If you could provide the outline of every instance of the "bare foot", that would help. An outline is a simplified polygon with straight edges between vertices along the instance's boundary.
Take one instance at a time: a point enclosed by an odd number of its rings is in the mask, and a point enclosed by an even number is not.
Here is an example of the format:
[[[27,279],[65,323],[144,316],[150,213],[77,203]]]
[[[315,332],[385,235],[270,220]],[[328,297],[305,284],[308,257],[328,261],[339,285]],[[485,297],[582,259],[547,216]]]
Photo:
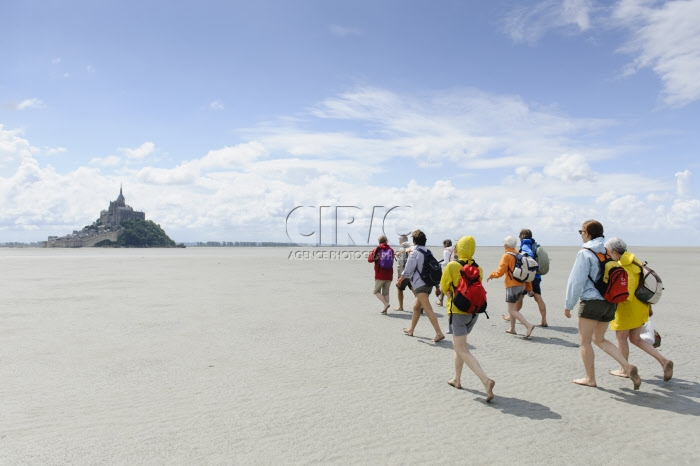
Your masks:
[[[411,336],[412,338],[413,334],[413,331],[412,331],[408,329],[404,328],[403,331],[407,336]]]
[[[510,316],[507,316],[502,314],[501,316],[504,321],[510,322]]]
[[[436,335],[434,339],[430,341],[432,341],[434,343],[436,343],[445,339],[445,338],[444,334],[439,334],[441,335]]]
[[[524,337],[524,339],[529,339],[535,327],[534,325],[531,325],[526,334]]]
[[[548,325],[545,321],[544,323],[541,323],[537,326],[545,328],[549,326]]]
[[[573,379],[572,382],[579,385],[587,386],[591,387],[595,387],[597,386],[595,382],[591,382],[588,378],[582,378],[580,379]]]
[[[494,398],[493,389],[495,385],[495,381],[491,379],[489,379],[489,381],[486,385],[485,387],[487,395],[487,397],[485,401],[488,403]]]
[[[462,389],[461,383],[452,379],[453,380],[448,380],[446,383],[451,386],[457,389]]]
[[[386,310],[382,311],[381,310],[380,314],[386,315],[388,314]]]
[[[514,335],[517,335],[517,332],[515,331],[505,330],[505,334],[506,333]]]
[[[610,370],[608,371],[611,375],[620,377],[625,378],[629,378],[629,376],[624,370],[620,369],[618,370]]]
[[[443,306],[443,302],[439,300],[435,302],[438,306]]]
[[[634,390],[638,390],[641,384],[641,378],[638,374],[638,371],[636,366],[631,366],[631,368],[629,372],[629,378],[632,380],[633,384],[633,388]]]
[[[401,312],[399,311],[404,311],[404,309],[402,308],[394,308],[394,311]]]
[[[382,312],[382,314],[386,314],[388,309],[390,306],[390,304],[387,304],[384,308]]]
[[[671,379],[673,375],[673,370],[674,364],[673,362],[669,360],[663,367],[664,371],[664,376],[663,380],[666,381],[672,380]]]

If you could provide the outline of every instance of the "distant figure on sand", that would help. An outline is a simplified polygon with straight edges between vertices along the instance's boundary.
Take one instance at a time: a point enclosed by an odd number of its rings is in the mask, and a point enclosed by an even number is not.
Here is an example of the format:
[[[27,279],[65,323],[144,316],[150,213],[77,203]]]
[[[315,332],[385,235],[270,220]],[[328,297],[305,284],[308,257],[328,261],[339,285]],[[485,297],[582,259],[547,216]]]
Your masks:
[[[403,332],[409,336],[413,336],[414,331],[421,314],[421,308],[424,310],[434,328],[436,334],[432,342],[436,343],[444,339],[445,337],[441,330],[435,314],[430,303],[430,294],[433,287],[426,284],[421,277],[420,271],[423,269],[424,261],[424,254],[429,250],[425,247],[426,241],[426,236],[422,231],[417,230],[411,233],[414,246],[407,261],[403,274],[399,279],[398,286],[402,285],[403,281],[410,279],[413,289],[416,295],[416,299],[414,303],[411,325],[408,329],[404,328]]]
[[[528,322],[517,309],[517,302],[524,293],[532,293],[532,283],[522,283],[513,278],[512,272],[515,268],[517,251],[515,249],[517,242],[513,236],[509,236],[504,239],[504,253],[497,269],[490,274],[486,282],[505,276],[504,283],[506,291],[506,300],[509,317],[510,329],[505,332],[516,336],[515,325],[516,320],[522,323],[526,328],[526,334],[523,339],[529,339],[534,329],[534,325]]]
[[[445,239],[443,242],[443,260],[439,262],[441,262],[443,270],[447,264],[451,261],[452,256],[454,252],[454,248],[450,239]],[[443,306],[444,294],[442,291],[441,286],[437,286],[436,289],[436,295],[438,299],[435,303],[439,306]]]
[[[398,307],[393,310],[398,311],[404,311],[403,305],[404,301],[404,292],[407,287],[413,292],[413,289],[410,280],[404,280],[400,286],[398,283],[404,271],[407,260],[411,250],[411,245],[408,241],[408,237],[405,235],[399,235],[399,248],[396,252],[397,276],[397,283]]]
[[[493,389],[496,383],[485,374],[478,361],[470,352],[467,343],[467,336],[473,328],[478,318],[478,314],[469,314],[452,305],[452,298],[460,280],[460,272],[465,263],[474,264],[473,256],[475,251],[475,239],[471,236],[465,236],[458,241],[455,248],[460,258],[459,262],[449,260],[445,265],[440,285],[447,299],[445,306],[450,316],[450,332],[453,336],[454,360],[454,377],[446,382],[457,389],[461,388],[461,376],[463,365],[467,365],[481,381],[484,386],[487,395],[486,402],[490,402],[494,398]],[[480,278],[483,279],[483,270],[479,266]]]
[[[616,305],[605,300],[594,285],[594,281],[598,279],[601,273],[599,260],[595,253],[607,254],[604,245],[603,226],[596,220],[587,220],[583,224],[579,233],[583,242],[583,248],[578,252],[567,283],[564,315],[571,319],[571,311],[580,299],[578,310],[578,323],[580,347],[580,351],[586,374],[584,378],[571,380],[574,383],[586,386],[597,387],[594,366],[594,353],[592,342],[618,362],[632,381],[634,390],[638,390],[641,384],[641,380],[636,367],[630,364],[618,348],[604,337],[609,323],[615,318]]]
[[[664,381],[672,380],[674,363],[667,359],[651,344],[643,340],[640,335],[642,327],[648,320],[651,310],[651,305],[641,301],[634,295],[639,283],[640,275],[643,271],[642,263],[637,260],[636,256],[628,251],[626,243],[621,238],[611,238],[605,242],[605,248],[613,260],[618,261],[627,272],[629,295],[628,299],[618,304],[614,320],[610,322],[610,329],[615,331],[619,349],[627,361],[629,357],[629,341],[633,344],[656,359],[661,365],[664,373],[663,377]],[[609,372],[610,374],[621,377],[630,377],[623,366],[618,370]]]
[[[394,251],[388,244],[388,238],[383,235],[378,238],[378,246],[372,250],[368,257],[368,262],[374,263],[374,294],[380,300],[384,306],[380,314],[386,314],[390,305],[389,298],[390,287],[393,279]]]

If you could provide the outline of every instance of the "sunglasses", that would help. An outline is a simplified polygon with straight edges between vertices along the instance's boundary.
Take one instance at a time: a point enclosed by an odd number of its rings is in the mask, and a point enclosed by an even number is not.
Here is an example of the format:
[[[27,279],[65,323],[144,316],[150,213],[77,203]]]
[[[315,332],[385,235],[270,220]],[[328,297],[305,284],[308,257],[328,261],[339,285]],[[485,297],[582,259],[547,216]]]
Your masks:
[[[579,235],[580,234],[583,234],[584,232],[584,230],[578,230]]]

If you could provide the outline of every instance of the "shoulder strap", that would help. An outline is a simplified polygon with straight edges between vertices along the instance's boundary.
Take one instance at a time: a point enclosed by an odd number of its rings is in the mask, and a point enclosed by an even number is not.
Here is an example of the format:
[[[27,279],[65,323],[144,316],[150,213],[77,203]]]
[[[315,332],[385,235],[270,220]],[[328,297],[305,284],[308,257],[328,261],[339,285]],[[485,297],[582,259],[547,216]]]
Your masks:
[[[602,264],[607,256],[602,254],[603,253],[598,253],[589,248],[582,248],[586,250],[587,250],[594,254],[597,260],[598,260],[599,268],[601,275],[601,280],[604,276],[605,271],[604,269],[602,265]],[[595,284],[595,282],[589,274],[588,277],[591,281],[591,282]],[[603,259],[601,260],[600,256],[603,256]]]

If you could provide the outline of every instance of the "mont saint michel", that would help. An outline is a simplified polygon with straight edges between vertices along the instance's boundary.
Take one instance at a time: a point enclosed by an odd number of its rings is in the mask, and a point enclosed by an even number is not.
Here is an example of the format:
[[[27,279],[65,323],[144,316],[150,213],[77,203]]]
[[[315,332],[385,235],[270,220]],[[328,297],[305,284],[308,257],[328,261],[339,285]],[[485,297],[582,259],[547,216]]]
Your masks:
[[[107,209],[101,211],[98,219],[94,223],[63,237],[49,236],[44,247],[53,248],[72,248],[102,246],[175,247],[175,242],[168,237],[159,225],[145,219],[145,213],[134,209],[126,203],[121,185],[119,194],[116,200],[110,202]]]

